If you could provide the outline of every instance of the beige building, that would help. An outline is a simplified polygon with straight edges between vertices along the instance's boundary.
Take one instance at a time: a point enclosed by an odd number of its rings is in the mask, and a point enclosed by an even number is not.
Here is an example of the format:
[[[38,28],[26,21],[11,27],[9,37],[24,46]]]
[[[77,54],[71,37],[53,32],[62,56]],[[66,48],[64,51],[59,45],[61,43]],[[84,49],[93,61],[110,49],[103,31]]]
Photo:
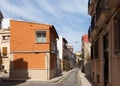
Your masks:
[[[10,62],[10,30],[8,29],[1,29],[0,32],[0,48],[1,54],[0,58],[2,59],[1,70],[4,72],[9,72]]]
[[[77,67],[82,67],[83,65],[83,60],[82,55],[82,51],[79,51],[75,53],[76,57],[76,64],[79,66]]]
[[[120,86],[120,0],[89,0],[88,5],[88,12],[90,16],[91,14],[91,25],[88,32],[89,32],[89,40],[92,44],[91,50],[92,68],[92,78],[97,85],[98,86]]]
[[[91,59],[90,61],[91,54],[90,50],[91,44],[88,40],[88,34],[86,34],[82,36],[82,51],[83,65],[83,70],[87,75],[91,77],[91,73],[92,75],[91,70]]]

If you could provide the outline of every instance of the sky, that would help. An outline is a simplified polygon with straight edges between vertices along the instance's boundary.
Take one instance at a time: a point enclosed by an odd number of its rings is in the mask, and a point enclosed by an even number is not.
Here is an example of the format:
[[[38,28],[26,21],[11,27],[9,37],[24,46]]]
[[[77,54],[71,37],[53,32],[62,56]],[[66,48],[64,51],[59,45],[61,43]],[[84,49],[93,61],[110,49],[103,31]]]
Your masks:
[[[58,34],[59,35],[65,38],[68,42],[68,43],[74,47],[74,52],[80,51],[81,49],[81,38],[83,34],[87,34],[88,33],[88,29],[90,25],[90,17],[88,14],[88,0],[0,0],[0,10],[2,11],[4,18],[11,18],[17,20],[21,20],[31,22],[35,22],[39,23],[46,24],[54,25]]]

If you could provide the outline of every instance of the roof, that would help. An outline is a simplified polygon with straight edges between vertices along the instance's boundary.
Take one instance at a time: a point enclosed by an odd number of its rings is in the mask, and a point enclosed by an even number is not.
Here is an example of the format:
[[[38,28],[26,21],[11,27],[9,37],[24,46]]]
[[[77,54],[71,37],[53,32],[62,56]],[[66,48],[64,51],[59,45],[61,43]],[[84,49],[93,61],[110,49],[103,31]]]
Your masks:
[[[55,35],[56,33],[56,38],[60,38],[58,36],[58,34],[54,26],[55,25],[45,24],[35,22],[31,22],[19,20],[10,19],[10,20],[18,22],[23,22],[27,23],[34,24],[44,25],[50,27],[50,30],[51,28],[54,33]]]
[[[85,42],[89,42],[88,39],[88,34],[84,34],[82,37],[82,41]]]
[[[58,34],[53,24],[52,26],[51,24],[51,28],[53,29],[54,34],[56,34],[56,38],[59,38]]]
[[[68,42],[64,37],[63,40],[65,43],[69,43]]]

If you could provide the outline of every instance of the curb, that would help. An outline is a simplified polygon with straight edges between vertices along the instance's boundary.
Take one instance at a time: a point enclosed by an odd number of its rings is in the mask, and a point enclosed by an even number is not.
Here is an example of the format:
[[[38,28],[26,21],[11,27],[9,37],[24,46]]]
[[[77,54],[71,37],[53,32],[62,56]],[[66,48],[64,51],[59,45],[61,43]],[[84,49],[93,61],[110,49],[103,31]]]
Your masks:
[[[70,75],[68,74],[70,74],[76,70],[77,69],[73,69],[69,71],[58,79],[59,80],[52,81],[58,83],[64,79]]]
[[[78,73],[78,85],[81,86],[82,86],[82,83],[80,74],[81,70],[79,70]]]
[[[90,79],[91,78],[88,79],[84,76],[87,74],[83,73],[82,72],[80,69],[79,73],[81,85],[79,86],[98,86],[94,83],[95,82]]]

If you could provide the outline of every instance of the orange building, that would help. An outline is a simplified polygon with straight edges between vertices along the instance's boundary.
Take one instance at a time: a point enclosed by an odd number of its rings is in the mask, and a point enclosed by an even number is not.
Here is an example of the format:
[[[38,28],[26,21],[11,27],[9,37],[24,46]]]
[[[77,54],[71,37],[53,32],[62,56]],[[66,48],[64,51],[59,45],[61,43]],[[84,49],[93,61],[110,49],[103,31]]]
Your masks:
[[[10,78],[27,79],[47,80],[48,80],[56,76],[57,58],[57,51],[56,38],[58,38],[58,35],[53,25],[39,24],[40,23],[26,22],[22,21],[10,20],[10,36],[11,36],[10,40],[10,44],[11,60],[10,74]]]

